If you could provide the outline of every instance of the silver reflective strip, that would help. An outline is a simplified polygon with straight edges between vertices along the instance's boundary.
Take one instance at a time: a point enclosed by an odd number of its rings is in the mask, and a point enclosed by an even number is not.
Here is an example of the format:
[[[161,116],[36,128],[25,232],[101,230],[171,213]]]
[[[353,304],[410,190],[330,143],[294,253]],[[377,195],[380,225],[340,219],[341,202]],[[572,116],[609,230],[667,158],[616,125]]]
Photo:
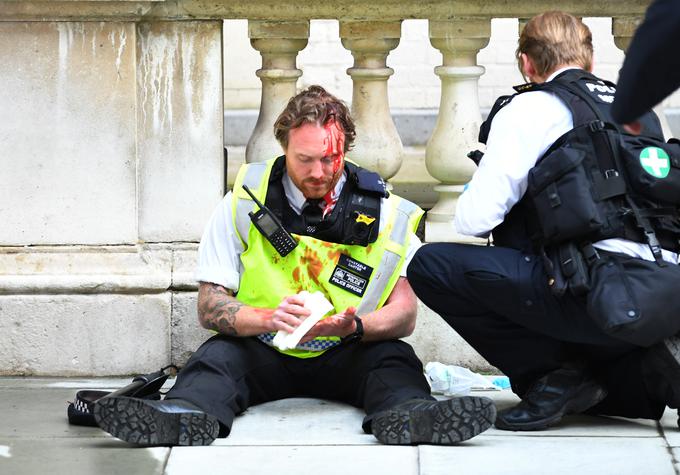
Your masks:
[[[253,210],[254,203],[251,199],[239,198],[236,204],[236,217],[235,215],[236,228],[243,242],[247,245],[248,239],[248,234],[250,226],[250,219],[248,213]],[[267,162],[249,164],[242,182],[252,190],[255,194],[259,188],[267,167]]]
[[[388,283],[393,274],[395,269],[401,258],[399,255],[391,251],[385,250],[379,265],[375,270],[375,274],[371,279],[365,293],[357,310],[357,314],[361,316],[376,310],[377,306]]]
[[[401,259],[401,255],[385,249],[380,263],[373,276],[358,308],[357,312],[360,316],[371,312],[376,309],[386,287]],[[412,213],[418,209],[416,205],[400,198],[398,208],[393,212],[395,213],[393,229],[390,235],[390,240],[404,247],[409,231],[409,219]]]
[[[402,199],[396,211],[394,226],[389,239],[402,246],[405,244],[409,228],[408,230],[409,219],[412,213],[417,210],[417,205]]]

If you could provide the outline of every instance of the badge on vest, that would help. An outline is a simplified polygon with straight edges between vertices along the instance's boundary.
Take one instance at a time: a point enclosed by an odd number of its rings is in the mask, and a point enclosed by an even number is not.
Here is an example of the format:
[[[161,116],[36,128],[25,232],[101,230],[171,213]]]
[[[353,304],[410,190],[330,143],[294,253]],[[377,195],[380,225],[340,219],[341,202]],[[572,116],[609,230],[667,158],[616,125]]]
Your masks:
[[[346,290],[360,297],[362,297],[365,292],[368,282],[373,270],[373,268],[354,259],[344,254],[341,254],[337,264],[329,280],[330,283]]]
[[[607,85],[602,81],[598,81],[596,82],[585,82],[585,85],[588,91],[593,98],[602,102],[610,104],[613,103],[614,97],[616,90],[615,88]]]

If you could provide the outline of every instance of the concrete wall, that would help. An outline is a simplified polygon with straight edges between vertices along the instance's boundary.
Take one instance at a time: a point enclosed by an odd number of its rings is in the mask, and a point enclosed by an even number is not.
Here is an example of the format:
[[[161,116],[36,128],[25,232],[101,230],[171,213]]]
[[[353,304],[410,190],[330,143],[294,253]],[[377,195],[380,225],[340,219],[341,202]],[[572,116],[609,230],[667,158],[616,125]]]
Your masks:
[[[136,23],[138,22],[0,22],[0,112],[0,344],[0,374],[123,374],[151,370],[169,362],[172,358],[172,308],[178,294],[196,289],[190,278],[198,239],[211,212],[224,193],[221,21]]]

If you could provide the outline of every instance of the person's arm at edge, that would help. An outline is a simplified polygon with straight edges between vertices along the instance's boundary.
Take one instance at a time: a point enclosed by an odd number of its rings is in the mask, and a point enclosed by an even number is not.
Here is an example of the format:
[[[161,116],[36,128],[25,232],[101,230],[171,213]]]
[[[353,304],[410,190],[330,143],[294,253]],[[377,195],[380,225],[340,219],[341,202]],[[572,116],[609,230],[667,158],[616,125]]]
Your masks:
[[[620,73],[612,109],[613,118],[619,123],[628,124],[627,130],[635,134],[640,133],[640,126],[637,120],[641,115],[661,101],[677,88],[679,75],[677,69],[680,63],[674,49],[680,39],[680,6],[676,0],[657,0],[649,6],[642,24],[638,27],[629,47]]]

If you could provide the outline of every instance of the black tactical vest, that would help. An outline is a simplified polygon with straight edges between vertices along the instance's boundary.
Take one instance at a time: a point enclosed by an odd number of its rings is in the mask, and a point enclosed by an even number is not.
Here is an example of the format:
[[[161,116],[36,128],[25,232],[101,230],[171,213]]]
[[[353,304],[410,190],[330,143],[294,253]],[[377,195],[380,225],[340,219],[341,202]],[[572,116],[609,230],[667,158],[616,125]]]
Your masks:
[[[548,83],[516,86],[517,94],[499,98],[480,130],[479,141],[485,143],[495,114],[518,94],[538,90],[553,93],[562,100],[572,113],[574,128],[559,138],[536,163],[529,173],[527,192],[492,232],[495,244],[540,253],[568,242],[581,247],[606,238],[621,238],[648,244],[660,263],[661,247],[676,252],[680,251],[680,143],[674,138],[665,144],[658,118],[651,110],[641,118],[642,132],[638,137],[625,133],[611,118],[610,111],[615,91],[615,84],[600,79],[582,70],[567,70]]]
[[[367,170],[345,161],[345,170],[347,178],[341,194],[331,213],[320,222],[312,226],[305,222],[304,216],[298,215],[291,207],[286,198],[281,176],[285,173],[285,155],[277,158],[271,170],[265,204],[280,220],[286,230],[295,234],[311,236],[324,241],[343,244],[354,244],[364,246],[376,241],[379,231],[381,198],[388,196],[385,183],[378,174]]]

